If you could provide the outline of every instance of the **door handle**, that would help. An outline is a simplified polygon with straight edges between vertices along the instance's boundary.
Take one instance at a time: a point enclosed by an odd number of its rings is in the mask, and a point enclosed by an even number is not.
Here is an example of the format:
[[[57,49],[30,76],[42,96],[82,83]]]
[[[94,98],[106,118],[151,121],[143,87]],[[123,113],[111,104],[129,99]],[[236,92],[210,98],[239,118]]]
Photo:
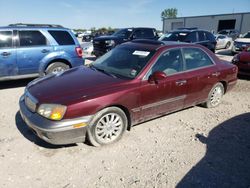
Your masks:
[[[1,55],[6,57],[7,56],[11,55],[11,53],[9,52],[2,52]]]
[[[220,72],[215,72],[211,74],[213,75],[211,76],[215,76],[216,77],[220,75]]]
[[[186,84],[187,82],[187,80],[178,80],[177,82],[176,80],[176,85],[181,86]]]
[[[46,49],[44,49],[40,52],[44,53],[48,53],[50,51]]]

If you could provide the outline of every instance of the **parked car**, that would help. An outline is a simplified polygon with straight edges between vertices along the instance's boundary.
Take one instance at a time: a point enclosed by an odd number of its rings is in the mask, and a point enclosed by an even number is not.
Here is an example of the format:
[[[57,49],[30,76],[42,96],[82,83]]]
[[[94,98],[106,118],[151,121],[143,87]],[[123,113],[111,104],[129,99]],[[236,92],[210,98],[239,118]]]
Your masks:
[[[216,47],[216,49],[229,49],[233,43],[233,42],[232,38],[229,37],[225,35],[215,35],[215,38],[217,42]]]
[[[106,145],[114,142],[120,139],[125,131],[130,129],[133,125],[185,108],[199,104],[202,104],[208,108],[219,106],[223,95],[229,91],[236,83],[237,79],[237,67],[229,62],[225,62],[216,57],[211,51],[199,45],[184,43],[166,43],[158,41],[146,40],[136,40],[134,41],[122,44],[107,53],[91,64],[89,68],[83,66],[69,70],[59,75],[53,75],[32,82],[27,86],[24,94],[20,99],[20,110],[22,117],[26,123],[39,137],[48,142],[54,144],[66,144],[79,142],[83,142],[86,136],[94,146]]]
[[[250,46],[250,31],[248,32],[243,35],[241,36],[243,37],[237,38],[234,42],[234,44],[232,50],[232,54],[238,53],[242,51],[248,46]]]
[[[41,76],[47,74],[60,72],[76,66],[83,65],[82,50],[77,40],[72,32],[68,29],[55,25],[14,24],[6,27],[0,27],[0,80],[18,79],[32,77]]]
[[[92,42],[94,38],[95,37],[91,34],[86,35],[82,36],[82,42]]]
[[[108,36],[103,36],[94,38],[93,43],[94,47],[94,51],[93,52],[96,57],[102,56],[104,54],[109,51],[116,46],[125,42],[130,41],[136,39],[152,39],[156,40],[158,39],[158,35],[157,34],[156,29],[152,28],[145,28],[139,27],[141,28],[127,28],[121,29],[117,31],[113,34]]]
[[[248,46],[243,52],[239,52],[241,53],[235,55],[232,61],[232,63],[236,65],[237,66],[239,70],[238,74],[241,75],[250,76],[250,46]]]
[[[211,33],[207,31],[195,29],[187,29],[179,30],[181,29],[171,32],[167,33],[161,37],[160,36],[159,41],[174,41],[192,43],[199,44],[204,46],[211,50],[213,52],[215,52],[216,45],[216,41],[214,35]]]
[[[93,51],[93,46],[92,42],[85,42],[81,44],[81,46],[83,50],[84,55],[92,55]]]
[[[225,35],[232,38],[234,40],[240,36],[240,32],[238,30],[234,29],[223,29],[225,30],[220,30],[218,33],[218,34]]]

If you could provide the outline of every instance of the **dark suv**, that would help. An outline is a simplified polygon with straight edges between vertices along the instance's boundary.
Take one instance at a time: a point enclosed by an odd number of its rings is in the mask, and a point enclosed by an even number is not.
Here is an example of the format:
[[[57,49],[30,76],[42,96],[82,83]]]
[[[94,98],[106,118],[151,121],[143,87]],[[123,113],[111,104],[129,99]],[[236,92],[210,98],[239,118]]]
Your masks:
[[[141,28],[124,28],[117,31],[113,34],[109,36],[103,36],[95,38],[94,39],[93,41],[94,51],[93,50],[94,55],[98,57],[104,54],[113,48],[117,45],[122,43],[136,39],[151,39],[156,40],[158,39],[158,35],[157,34],[156,29],[152,28],[145,28],[139,27]]]
[[[171,32],[167,33],[158,39],[161,41],[177,41],[181,42],[194,43],[202,45],[206,47],[212,51],[213,52],[215,52],[216,43],[217,43],[215,38],[213,34],[207,31],[195,29],[193,30],[184,29],[182,30],[178,30]]]
[[[15,24],[4,27],[0,27],[0,81],[5,80],[16,79],[40,76],[47,74],[60,72],[70,68],[84,64],[82,57],[82,49],[73,33],[68,29],[58,25],[32,24]]]

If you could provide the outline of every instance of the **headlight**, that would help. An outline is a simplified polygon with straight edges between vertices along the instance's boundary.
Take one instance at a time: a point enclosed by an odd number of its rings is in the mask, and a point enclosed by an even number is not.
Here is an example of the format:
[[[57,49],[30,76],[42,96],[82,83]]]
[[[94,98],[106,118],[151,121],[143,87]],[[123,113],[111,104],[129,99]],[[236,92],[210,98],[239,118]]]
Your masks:
[[[106,46],[114,46],[115,45],[115,41],[113,40],[108,40],[104,42],[108,45]]]
[[[46,118],[53,120],[61,120],[63,117],[66,111],[67,107],[63,105],[55,104],[41,104],[38,109],[37,112],[37,113]]]

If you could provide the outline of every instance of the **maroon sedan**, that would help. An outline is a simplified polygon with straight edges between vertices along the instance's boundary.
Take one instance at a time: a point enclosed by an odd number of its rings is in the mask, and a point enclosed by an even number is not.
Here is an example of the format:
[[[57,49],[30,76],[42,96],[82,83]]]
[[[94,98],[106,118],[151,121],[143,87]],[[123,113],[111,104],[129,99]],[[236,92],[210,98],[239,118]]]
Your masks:
[[[239,69],[238,74],[241,75],[250,76],[250,47],[246,48],[244,48],[246,49],[242,52],[234,56],[233,61],[232,59],[232,63],[236,65],[238,68]]]
[[[199,45],[180,43],[164,43],[159,41],[137,40],[136,41],[125,43],[107,53],[95,61],[88,67],[80,67],[69,70],[63,73],[52,75],[33,81],[28,85],[24,94],[20,99],[20,112],[25,122],[39,137],[48,142],[54,144],[65,144],[82,142],[87,138],[95,146],[110,144],[120,139],[124,132],[129,129],[135,124],[198,104],[202,104],[207,107],[216,107],[221,101],[222,96],[236,84],[237,78],[237,67],[231,63],[225,62],[219,59],[211,52],[207,49]]]

